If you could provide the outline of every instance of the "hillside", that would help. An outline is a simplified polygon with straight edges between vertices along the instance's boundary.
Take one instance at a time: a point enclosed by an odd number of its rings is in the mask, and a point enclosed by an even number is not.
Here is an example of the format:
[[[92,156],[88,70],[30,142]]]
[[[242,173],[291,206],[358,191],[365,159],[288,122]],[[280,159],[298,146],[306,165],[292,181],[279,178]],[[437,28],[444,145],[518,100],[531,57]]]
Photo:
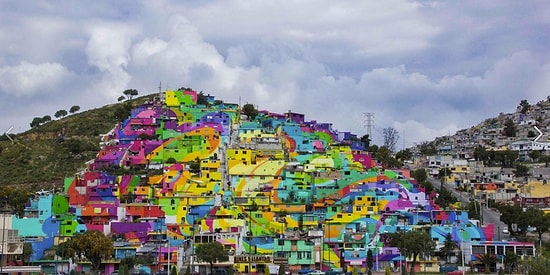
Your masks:
[[[500,150],[505,149],[514,142],[522,140],[528,140],[542,142],[548,142],[550,138],[550,101],[548,98],[531,105],[526,99],[521,101],[514,112],[508,113],[501,113],[496,117],[486,119],[478,124],[466,129],[459,130],[455,134],[436,138],[431,144],[442,154],[449,154],[459,158],[466,159],[473,158],[473,151],[476,146],[482,146],[488,150]],[[538,130],[542,132],[540,138]]]
[[[155,95],[148,95],[128,101],[108,105],[74,114],[52,121],[16,135],[11,135],[16,142],[12,144],[4,135],[0,137],[0,185],[33,184],[50,188],[54,185],[61,186],[64,178],[73,175],[84,168],[86,162],[94,158],[99,150],[99,144],[101,135],[106,133],[130,114],[131,109],[150,99]],[[548,129],[550,125],[550,103],[547,99],[522,108],[522,102],[514,113],[501,113],[498,117],[486,119],[477,125],[459,131],[453,135],[436,138],[431,144],[441,152],[449,148],[453,148],[448,153],[464,158],[473,158],[473,148],[478,145],[498,149],[520,139],[533,139],[537,134],[533,126],[537,125],[545,134],[539,141],[545,141],[549,138]],[[507,120],[513,120],[515,127],[515,136],[509,137],[504,134],[505,125]]]
[[[85,163],[96,156],[99,149],[99,143],[101,135],[107,133],[119,122],[128,116],[132,108],[151,98],[152,94],[131,100],[73,114],[60,119],[51,121],[22,133],[10,136],[14,139],[14,144],[3,134],[0,139],[0,185],[32,184],[37,188],[45,187],[50,188],[55,185],[60,187],[64,177],[71,176],[84,167]]]

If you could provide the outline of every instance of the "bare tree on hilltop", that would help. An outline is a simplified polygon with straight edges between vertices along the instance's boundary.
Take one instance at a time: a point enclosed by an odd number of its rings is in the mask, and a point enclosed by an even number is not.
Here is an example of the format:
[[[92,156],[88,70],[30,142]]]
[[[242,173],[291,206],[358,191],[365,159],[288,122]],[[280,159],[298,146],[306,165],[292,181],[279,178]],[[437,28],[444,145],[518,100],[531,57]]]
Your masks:
[[[397,130],[392,127],[388,127],[383,129],[383,133],[384,147],[388,148],[391,152],[395,152],[395,148],[397,143],[399,139],[399,134]]]

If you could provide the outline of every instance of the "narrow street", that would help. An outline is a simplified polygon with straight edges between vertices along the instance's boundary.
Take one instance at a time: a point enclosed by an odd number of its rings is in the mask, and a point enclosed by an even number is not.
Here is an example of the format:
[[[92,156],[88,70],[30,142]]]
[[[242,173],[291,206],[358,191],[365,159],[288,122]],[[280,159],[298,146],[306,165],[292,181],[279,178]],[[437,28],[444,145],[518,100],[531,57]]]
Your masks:
[[[495,241],[508,239],[509,235],[502,233],[502,229],[508,226],[500,221],[500,213],[484,205],[481,201],[477,200],[480,203],[482,212],[482,224],[494,224],[494,231]],[[443,187],[447,190],[451,192],[453,196],[459,200],[463,205],[467,205],[472,199],[467,192],[460,192],[454,189],[453,181],[449,183],[443,184]],[[441,187],[441,182],[437,179],[430,177],[428,179],[433,185],[437,189]]]

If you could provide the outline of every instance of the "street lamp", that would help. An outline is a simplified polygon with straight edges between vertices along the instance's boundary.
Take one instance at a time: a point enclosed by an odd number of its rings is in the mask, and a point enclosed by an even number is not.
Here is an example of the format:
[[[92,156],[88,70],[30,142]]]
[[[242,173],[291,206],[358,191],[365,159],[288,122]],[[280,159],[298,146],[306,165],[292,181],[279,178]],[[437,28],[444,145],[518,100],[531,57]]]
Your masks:
[[[194,218],[193,221],[192,225],[190,229],[191,237],[191,241],[188,243],[191,245],[190,249],[191,247],[190,260],[189,258],[190,263],[190,267],[192,275],[194,272],[194,260],[195,248],[194,250],[195,242],[195,225],[196,221]]]

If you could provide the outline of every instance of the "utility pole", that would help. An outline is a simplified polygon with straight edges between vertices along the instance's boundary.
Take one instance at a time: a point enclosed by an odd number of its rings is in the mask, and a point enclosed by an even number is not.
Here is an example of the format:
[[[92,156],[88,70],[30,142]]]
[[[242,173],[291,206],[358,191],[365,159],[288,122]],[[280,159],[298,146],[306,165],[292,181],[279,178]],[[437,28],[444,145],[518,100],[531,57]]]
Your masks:
[[[170,241],[167,235],[167,240],[168,254],[167,271],[167,275],[170,275],[170,264],[171,254],[170,245]]]
[[[372,129],[374,126],[374,113],[364,113],[364,126],[366,127],[367,131],[367,135],[369,136],[370,140],[374,140],[372,138]]]

